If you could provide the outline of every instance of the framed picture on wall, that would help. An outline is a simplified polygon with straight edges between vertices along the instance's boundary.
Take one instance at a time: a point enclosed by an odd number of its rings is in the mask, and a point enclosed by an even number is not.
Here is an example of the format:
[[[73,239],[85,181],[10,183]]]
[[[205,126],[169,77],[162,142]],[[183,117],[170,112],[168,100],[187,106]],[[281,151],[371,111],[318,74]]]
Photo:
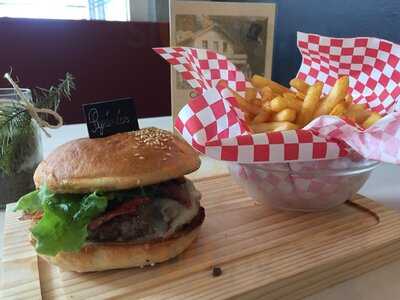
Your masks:
[[[275,19],[275,3],[241,3],[198,1],[184,1],[170,0],[170,46],[178,46],[211,49],[224,55],[244,73],[247,78],[254,74],[259,74],[267,77],[271,77]],[[171,68],[171,85],[172,113],[174,121],[179,111],[187,102],[190,97],[191,88],[176,71]]]

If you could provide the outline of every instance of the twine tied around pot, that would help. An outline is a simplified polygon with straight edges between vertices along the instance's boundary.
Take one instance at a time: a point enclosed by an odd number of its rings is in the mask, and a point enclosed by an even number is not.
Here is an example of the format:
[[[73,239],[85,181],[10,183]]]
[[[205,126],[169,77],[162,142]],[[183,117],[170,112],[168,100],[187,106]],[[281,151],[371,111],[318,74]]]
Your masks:
[[[46,108],[39,108],[35,107],[33,103],[24,94],[18,85],[14,82],[9,73],[6,73],[4,76],[10,83],[13,87],[16,93],[19,97],[21,99],[17,101],[13,100],[10,101],[11,103],[20,105],[24,107],[31,117],[38,125],[43,131],[48,138],[52,136],[47,132],[45,128],[57,129],[63,125],[63,119],[60,114],[53,110]],[[49,115],[53,116],[56,121],[56,124],[51,124],[41,117],[39,114]]]

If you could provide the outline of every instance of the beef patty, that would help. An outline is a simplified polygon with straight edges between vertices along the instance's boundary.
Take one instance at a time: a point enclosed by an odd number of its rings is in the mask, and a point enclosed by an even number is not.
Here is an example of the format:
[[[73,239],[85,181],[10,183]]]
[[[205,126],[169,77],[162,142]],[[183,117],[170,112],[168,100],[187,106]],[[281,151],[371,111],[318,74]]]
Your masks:
[[[144,241],[167,237],[183,226],[188,223],[197,215],[200,206],[199,204],[200,194],[189,180],[179,180],[160,184],[163,190],[168,191],[154,198],[139,198],[130,200],[110,209],[92,221],[88,228],[89,234],[87,240],[95,242],[126,241]]]

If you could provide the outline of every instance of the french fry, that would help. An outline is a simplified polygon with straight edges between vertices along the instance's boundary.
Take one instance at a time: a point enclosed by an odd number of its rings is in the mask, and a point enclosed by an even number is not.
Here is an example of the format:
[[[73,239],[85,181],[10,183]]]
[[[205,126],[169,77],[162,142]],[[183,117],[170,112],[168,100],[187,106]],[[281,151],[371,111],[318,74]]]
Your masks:
[[[279,112],[286,108],[287,108],[287,100],[281,96],[278,96],[271,100],[270,104],[271,110],[275,112]]]
[[[255,116],[254,114],[249,113],[245,112],[244,114],[244,118],[246,123],[251,123],[253,120]]]
[[[261,89],[266,86],[269,86],[272,90],[273,92],[278,94],[282,94],[286,92],[289,92],[289,89],[287,87],[280,85],[280,84],[273,81],[265,78],[259,75],[253,75],[252,79],[251,77],[251,82],[255,88]]]
[[[360,103],[362,104],[353,104],[349,107],[349,111],[360,111],[365,110],[367,109],[367,105],[364,103]]]
[[[276,128],[272,131],[282,131],[298,129],[299,128],[297,124],[290,122],[282,122],[284,123],[280,126]]]
[[[282,96],[278,96],[271,100],[270,104],[271,110],[275,112],[279,112],[286,108],[289,108],[295,110],[296,112],[300,112],[303,104],[303,102],[299,100],[294,96],[290,96],[294,94],[285,93],[283,97]]]
[[[304,100],[301,111],[297,118],[296,122],[299,126],[301,128],[303,127],[311,121],[314,113],[317,108],[320,98],[322,92],[323,86],[322,82],[316,82],[314,85],[309,88],[305,97]]]
[[[251,103],[235,91],[227,86],[226,82],[222,81],[221,81],[218,83],[225,84],[225,88],[226,86],[234,96],[236,99],[241,110],[246,113],[250,113],[254,115],[256,115],[260,112],[261,108],[261,107],[252,103]]]
[[[257,98],[253,98],[253,99],[249,101],[250,103],[255,105],[261,107],[263,103],[261,99]]]
[[[285,98],[288,98],[298,100],[296,96],[296,94],[288,92],[289,93],[284,93],[281,95]]]
[[[285,109],[277,113],[272,117],[272,121],[286,121],[291,122],[295,121],[296,117],[296,111],[293,109],[289,108],[285,108]]]
[[[323,86],[323,82],[317,82],[311,86],[299,79],[295,78],[290,81],[290,86],[297,90],[296,93],[277,83],[258,75],[254,75],[251,79],[253,87],[246,89],[244,98],[240,94],[231,90],[237,101],[241,109],[245,114],[245,122],[249,126],[249,130],[255,133],[287,130],[301,128],[308,124],[312,119],[324,115],[329,115],[341,117],[344,116],[365,128],[369,127],[382,118],[378,113],[368,110],[367,104],[353,104],[353,99],[351,95],[347,93],[349,83],[349,79],[346,75],[338,79],[328,95],[322,95]],[[226,81],[224,86],[228,87]],[[256,97],[261,94],[261,98]]]
[[[301,92],[298,92],[295,94],[298,99],[302,101],[305,99],[305,94]]]
[[[260,91],[262,97],[261,99],[263,102],[270,101],[274,98],[274,94],[271,88],[267,86],[264,86]]]
[[[272,113],[270,110],[261,110],[259,114],[255,116],[252,122],[254,124],[263,123],[269,121],[270,118]]]
[[[367,109],[367,105],[365,104],[351,104],[348,108],[348,109],[345,115],[351,120],[359,124],[361,124],[370,116],[372,112],[368,110]]]
[[[267,101],[263,103],[262,108],[263,109],[267,111],[271,111],[272,114],[271,106],[271,102],[269,101]]]
[[[284,97],[280,96],[276,97],[270,102],[271,110],[277,112],[278,112],[286,108],[290,108],[295,110],[296,112],[300,112],[302,107],[303,102],[297,99],[295,98],[297,97],[288,96],[288,94],[284,94]]]
[[[375,123],[382,118],[382,116],[375,112],[372,112],[368,118],[362,123],[362,125],[365,129],[370,127],[371,126]]]
[[[245,98],[247,101],[251,101],[251,100],[256,98],[257,96],[257,89],[253,88],[246,88],[245,93]]]
[[[291,80],[289,84],[290,84],[290,86],[294,88],[299,92],[306,94],[308,89],[310,86],[302,80],[297,78],[295,78]]]
[[[348,76],[343,76],[337,80],[335,84],[328,95],[327,96],[322,102],[318,109],[316,110],[314,114],[314,118],[318,117],[322,115],[326,115],[330,113],[330,112],[339,101],[345,98],[349,85],[349,80]]]
[[[276,131],[282,131],[287,130],[298,129],[298,125],[290,122],[266,122],[268,123],[251,124],[250,127],[253,131],[254,133],[258,133]]]
[[[289,93],[285,93],[284,95],[283,93],[283,97],[287,102],[287,107],[293,109],[297,112],[300,112],[303,104],[303,102],[297,99],[294,95]]]
[[[341,116],[345,114],[347,105],[346,106],[345,100],[343,100],[337,104],[332,110],[329,114],[329,115],[336,116]]]
[[[249,103],[243,98],[236,98],[241,109],[246,112],[251,113],[255,115],[256,115],[260,112],[261,108],[256,105]]]
[[[251,114],[256,115],[260,112],[261,108],[261,107],[258,106],[245,100],[246,99],[242,97],[237,93],[233,91],[232,91],[238,103],[238,104],[243,111]]]
[[[268,81],[264,77],[257,75],[253,75],[251,79],[251,82],[253,86],[259,89],[261,89],[266,86],[268,85]]]
[[[347,107],[353,103],[353,97],[349,94],[345,96],[344,101]]]

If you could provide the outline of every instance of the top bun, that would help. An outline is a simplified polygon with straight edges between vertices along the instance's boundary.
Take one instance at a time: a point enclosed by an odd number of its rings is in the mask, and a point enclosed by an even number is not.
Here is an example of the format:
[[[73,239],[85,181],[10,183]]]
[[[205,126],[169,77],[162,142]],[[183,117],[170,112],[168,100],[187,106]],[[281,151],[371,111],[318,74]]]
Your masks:
[[[103,138],[92,139],[84,138],[72,141],[62,145],[53,151],[47,158],[40,163],[34,174],[34,181],[37,188],[45,184],[51,190],[58,193],[86,193],[98,190],[107,191],[128,189],[153,184],[180,177],[196,170],[200,167],[200,160],[196,152],[184,141],[169,132],[152,127],[132,132],[122,133]]]

